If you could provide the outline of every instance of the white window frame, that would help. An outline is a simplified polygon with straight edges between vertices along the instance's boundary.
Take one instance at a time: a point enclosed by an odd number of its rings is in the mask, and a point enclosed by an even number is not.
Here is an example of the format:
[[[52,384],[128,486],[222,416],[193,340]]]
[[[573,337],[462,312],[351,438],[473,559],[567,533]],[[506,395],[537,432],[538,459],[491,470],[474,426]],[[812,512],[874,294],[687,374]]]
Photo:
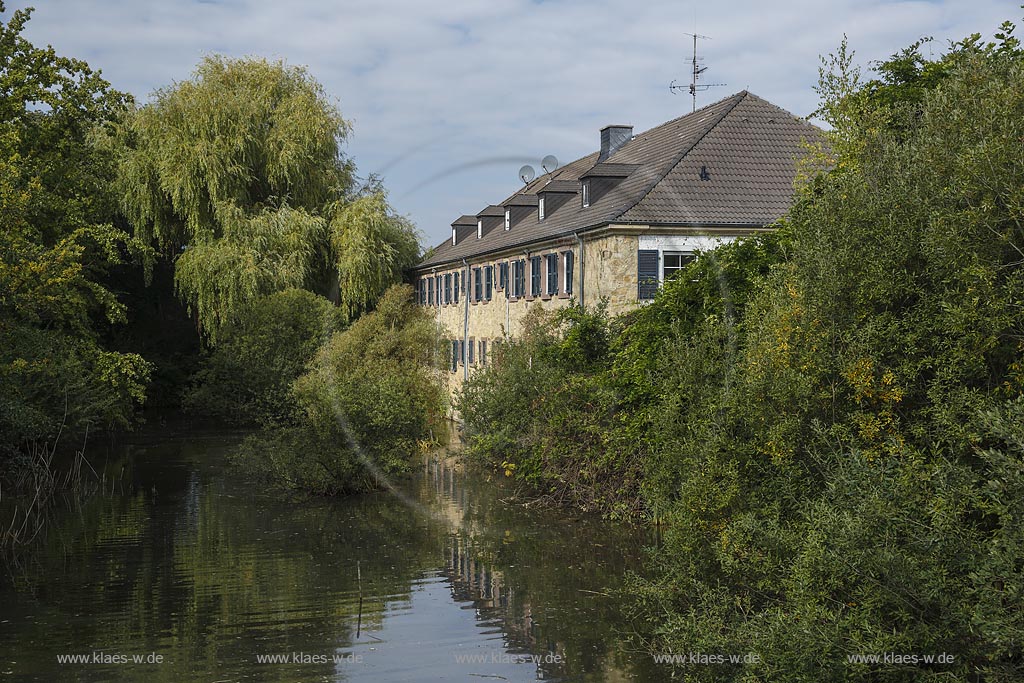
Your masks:
[[[477,227],[477,237],[479,240],[482,236],[482,218],[478,218]]]
[[[510,230],[511,224],[511,209],[506,206],[504,214],[504,227],[505,231]]]
[[[663,284],[668,278],[666,261],[667,257],[676,256],[687,258],[692,261],[696,258],[696,254],[691,251],[674,251],[666,250],[661,252],[660,257],[660,269],[659,278]],[[680,267],[673,266],[673,273],[685,268],[687,264],[684,264]]]
[[[581,182],[582,206],[585,208],[590,206],[590,179],[586,179]]]
[[[543,221],[545,217],[545,198],[542,193],[538,199],[538,220]]]

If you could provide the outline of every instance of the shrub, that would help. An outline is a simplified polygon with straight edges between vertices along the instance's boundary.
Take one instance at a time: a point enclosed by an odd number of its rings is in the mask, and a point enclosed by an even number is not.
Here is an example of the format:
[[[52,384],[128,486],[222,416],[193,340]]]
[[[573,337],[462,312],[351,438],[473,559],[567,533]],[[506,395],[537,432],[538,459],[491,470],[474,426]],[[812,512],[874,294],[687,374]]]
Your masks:
[[[185,409],[194,414],[219,417],[235,424],[267,424],[284,420],[295,407],[290,386],[303,372],[320,347],[342,324],[341,314],[329,300],[306,290],[289,289],[257,300],[247,308],[236,322],[225,327],[216,345],[206,357],[184,401]]]
[[[328,495],[385,487],[387,478],[407,473],[419,448],[443,439],[446,401],[441,364],[441,339],[431,312],[412,303],[412,289],[405,285],[388,288],[372,313],[365,314],[348,329],[334,333],[315,356],[307,371],[291,385],[296,408],[294,419],[289,425],[268,429],[248,439],[233,459],[244,469],[272,485],[289,490]]]

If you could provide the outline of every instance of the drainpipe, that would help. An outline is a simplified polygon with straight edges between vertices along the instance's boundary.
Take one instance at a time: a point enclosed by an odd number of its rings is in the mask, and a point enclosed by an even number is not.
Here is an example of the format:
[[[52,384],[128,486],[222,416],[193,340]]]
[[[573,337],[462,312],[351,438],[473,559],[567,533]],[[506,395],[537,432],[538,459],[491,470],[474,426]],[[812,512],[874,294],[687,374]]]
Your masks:
[[[469,265],[466,259],[463,257],[462,262],[464,266],[464,270],[462,286],[465,288],[463,293],[464,307],[464,334],[461,347],[463,368],[464,368],[464,381],[468,380],[468,371],[469,367],[468,362],[467,353],[469,322],[469,316],[470,296],[471,288],[468,281],[469,275]]]

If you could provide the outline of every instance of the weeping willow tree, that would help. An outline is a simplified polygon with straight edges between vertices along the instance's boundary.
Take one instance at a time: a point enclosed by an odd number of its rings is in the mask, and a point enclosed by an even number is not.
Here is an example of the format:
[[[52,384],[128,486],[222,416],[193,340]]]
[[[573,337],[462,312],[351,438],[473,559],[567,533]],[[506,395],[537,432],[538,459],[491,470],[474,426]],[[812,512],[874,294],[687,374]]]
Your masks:
[[[260,59],[231,59],[215,56],[204,59],[190,79],[156,91],[150,103],[136,110],[123,131],[119,181],[124,213],[134,226],[136,238],[154,248],[155,254],[175,260],[175,287],[211,343],[216,341],[218,331],[257,298],[290,288],[304,288],[332,298],[351,318],[364,310],[417,259],[419,250],[415,229],[408,221],[393,214],[380,187],[362,190],[355,188],[353,165],[340,150],[352,127],[306,69]]]
[[[350,318],[371,306],[390,285],[400,280],[403,268],[415,263],[419,255],[419,245],[412,225],[403,218],[389,215],[385,195],[379,191],[359,198],[349,203],[336,212],[330,227],[330,240],[336,263],[342,307]]]

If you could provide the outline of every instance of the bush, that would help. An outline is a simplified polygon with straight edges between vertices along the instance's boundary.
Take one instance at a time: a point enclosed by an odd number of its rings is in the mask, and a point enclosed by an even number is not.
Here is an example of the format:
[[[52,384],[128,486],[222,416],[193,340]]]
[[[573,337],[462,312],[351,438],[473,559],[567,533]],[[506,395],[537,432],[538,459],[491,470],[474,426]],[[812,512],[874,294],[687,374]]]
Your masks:
[[[257,300],[247,308],[236,322],[225,327],[215,347],[207,355],[184,400],[184,409],[194,414],[221,418],[235,424],[269,424],[285,420],[295,408],[290,386],[300,376],[323,343],[342,326],[342,317],[337,308],[326,299],[307,290],[289,289]]]
[[[432,312],[412,303],[412,289],[405,285],[388,288],[372,313],[365,314],[347,330],[334,333],[312,360],[308,370],[292,384],[291,395],[296,407],[292,423],[267,430],[247,440],[233,460],[264,482],[288,490],[330,495],[384,487],[388,478],[405,474],[411,468],[412,458],[420,449],[443,438],[445,430],[446,393],[440,368],[442,344]]]

